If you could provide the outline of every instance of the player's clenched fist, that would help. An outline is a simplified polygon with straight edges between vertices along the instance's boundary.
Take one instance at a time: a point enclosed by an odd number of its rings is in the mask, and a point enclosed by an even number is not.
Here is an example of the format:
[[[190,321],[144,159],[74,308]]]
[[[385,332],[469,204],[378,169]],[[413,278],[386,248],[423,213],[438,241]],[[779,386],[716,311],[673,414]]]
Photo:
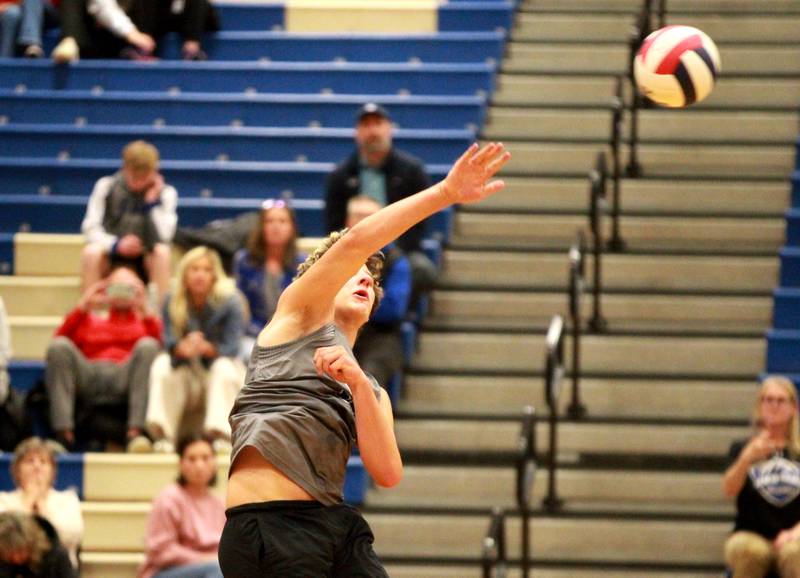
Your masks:
[[[329,346],[316,349],[314,357],[314,364],[319,375],[325,374],[336,380],[347,384],[351,386],[360,384],[360,382],[366,379],[365,374],[351,354],[343,346]]]

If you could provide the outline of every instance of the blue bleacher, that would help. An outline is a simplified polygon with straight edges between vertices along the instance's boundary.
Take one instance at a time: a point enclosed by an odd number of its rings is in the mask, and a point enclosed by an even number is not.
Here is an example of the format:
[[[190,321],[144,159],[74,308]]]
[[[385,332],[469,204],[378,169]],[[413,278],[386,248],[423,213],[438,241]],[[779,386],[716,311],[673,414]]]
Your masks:
[[[210,93],[165,95],[160,93],[127,91],[95,93],[88,91],[45,90],[29,90],[18,92],[12,89],[0,89],[1,113],[6,123],[39,123],[123,125],[148,125],[156,123],[165,125],[220,126],[232,125],[282,127],[305,127],[309,126],[351,128],[358,109],[366,100],[377,98],[373,95],[270,94],[246,94]],[[474,128],[483,125],[487,100],[482,96],[412,96],[380,95],[377,99],[391,111],[392,121],[401,128],[454,129]]]
[[[501,59],[504,45],[505,33],[501,31],[457,32],[442,32],[434,34],[419,34],[399,36],[395,34],[360,34],[344,37],[340,34],[318,34],[260,31],[223,31],[207,35],[203,42],[203,47],[211,60],[220,61],[226,60],[253,61],[266,60],[288,62],[370,61],[391,62],[409,62],[468,63]],[[172,60],[181,59],[181,42],[179,36],[173,34],[166,36],[160,57]],[[45,37],[45,52],[51,51],[58,39],[58,31],[52,31]]]
[[[279,196],[284,192],[291,192],[295,198],[310,199],[323,199],[324,179],[334,167],[334,163],[186,161],[163,161],[161,167],[167,181],[176,186],[182,198],[197,196],[223,198],[263,198]],[[119,169],[119,162],[116,158],[96,159],[74,159],[62,160],[46,158],[0,158],[0,182],[4,191],[30,195],[43,194],[84,195],[91,191],[96,181],[101,177],[113,173]],[[433,179],[442,179],[450,165],[428,165],[427,170]]]
[[[30,61],[19,59],[1,59],[0,64],[0,87],[9,89],[108,90],[208,92],[317,93],[354,93],[377,95],[391,93],[454,95],[489,94],[493,88],[496,65],[487,63],[445,64],[386,63],[226,62],[194,62],[172,61],[144,62],[116,61],[82,61],[66,66],[56,66],[50,60]]]
[[[483,122],[516,3],[508,0],[452,1],[437,7],[438,32],[429,34],[318,34],[287,32],[284,3],[218,5],[222,30],[203,39],[211,61],[186,63],[178,60],[178,40],[168,37],[161,62],[83,61],[60,67],[48,61],[0,60],[0,267],[12,263],[14,231],[77,232],[95,180],[118,170],[120,149],[131,140],[142,137],[155,143],[162,153],[164,178],[179,190],[179,221],[182,226],[196,226],[258,208],[263,198],[292,194],[303,236],[323,236],[324,180],[334,165],[352,152],[352,128],[359,106],[371,99],[387,106],[398,129],[395,136],[397,146],[423,159],[433,180],[443,178],[451,163],[477,135]],[[368,478],[360,459],[353,456],[349,462],[344,496],[350,503],[362,503]],[[434,237],[426,241],[425,250],[438,262],[453,221],[452,209],[431,218]],[[43,364],[16,360],[10,368],[14,388],[28,390],[41,378]],[[82,490],[83,456],[60,457],[59,487],[73,485]],[[407,361],[415,346],[416,328],[409,322],[402,330]],[[393,380],[391,394],[395,403],[400,393],[400,378]],[[0,477],[0,489],[10,488],[10,479]],[[47,36],[48,49],[57,36],[54,31]]]
[[[11,125],[0,126],[0,157],[34,157],[105,158],[118,155],[127,143],[141,137],[158,147],[162,159],[187,160],[216,160],[223,158],[233,161],[264,161],[291,162],[299,160],[311,162],[338,162],[351,154],[353,149],[353,129],[326,128],[322,129],[270,127],[197,127],[87,126],[36,124]],[[451,164],[476,138],[476,132],[468,130],[417,130],[397,130],[394,141],[399,148],[430,163]]]

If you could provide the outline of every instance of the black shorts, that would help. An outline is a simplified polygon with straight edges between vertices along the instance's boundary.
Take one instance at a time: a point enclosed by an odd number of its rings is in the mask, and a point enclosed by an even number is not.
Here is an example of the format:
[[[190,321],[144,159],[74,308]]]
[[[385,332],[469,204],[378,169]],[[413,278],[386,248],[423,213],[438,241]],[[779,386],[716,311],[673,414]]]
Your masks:
[[[367,523],[356,509],[348,505],[324,506],[318,502],[300,501],[275,501],[234,507],[226,511],[227,520],[219,544],[219,560],[224,578],[247,578],[266,577],[289,578],[389,578],[372,547],[374,536]]]

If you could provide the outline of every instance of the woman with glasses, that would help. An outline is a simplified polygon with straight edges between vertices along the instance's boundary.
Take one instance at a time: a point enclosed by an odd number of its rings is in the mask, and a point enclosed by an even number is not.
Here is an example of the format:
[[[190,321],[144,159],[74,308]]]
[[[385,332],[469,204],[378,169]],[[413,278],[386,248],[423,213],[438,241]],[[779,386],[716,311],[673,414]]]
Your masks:
[[[728,498],[736,498],[736,517],[734,531],[725,544],[725,559],[735,578],[759,578],[774,570],[783,578],[800,577],[800,432],[798,428],[798,406],[796,390],[791,380],[781,376],[770,376],[764,380],[757,397],[753,414],[754,433],[750,438],[733,443],[730,450],[731,464],[723,477],[723,491]]]

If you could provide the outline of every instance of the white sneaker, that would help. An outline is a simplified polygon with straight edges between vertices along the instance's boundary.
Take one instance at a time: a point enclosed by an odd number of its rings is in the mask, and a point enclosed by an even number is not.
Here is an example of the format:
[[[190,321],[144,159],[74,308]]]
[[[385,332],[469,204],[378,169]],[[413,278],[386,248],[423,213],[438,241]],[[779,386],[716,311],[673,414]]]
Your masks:
[[[63,64],[79,60],[80,53],[78,45],[74,38],[70,37],[66,37],[60,41],[51,54],[52,59],[57,63],[61,63]]]
[[[128,441],[126,449],[127,453],[149,453],[153,451],[153,445],[147,437],[143,435],[137,435]]]
[[[168,454],[175,453],[175,449],[174,444],[170,441],[166,439],[160,439],[153,444],[153,451],[156,453]]]

